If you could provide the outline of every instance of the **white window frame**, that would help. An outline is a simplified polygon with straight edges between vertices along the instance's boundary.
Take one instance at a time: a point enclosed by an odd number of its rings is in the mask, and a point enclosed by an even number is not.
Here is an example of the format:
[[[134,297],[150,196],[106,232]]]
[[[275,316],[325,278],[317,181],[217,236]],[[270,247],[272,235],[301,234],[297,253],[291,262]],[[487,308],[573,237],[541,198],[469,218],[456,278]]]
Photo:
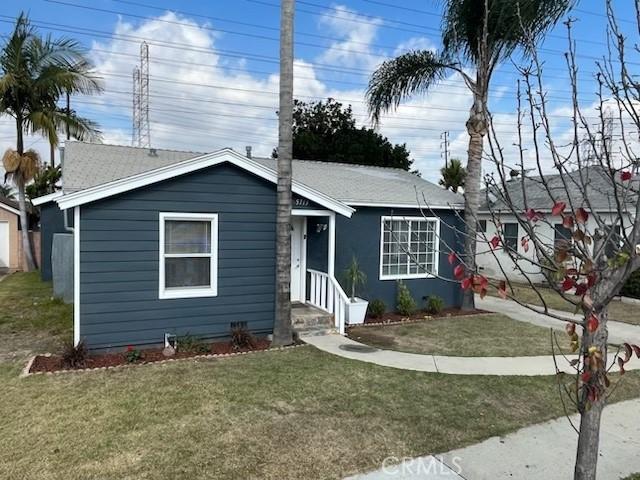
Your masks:
[[[382,216],[380,223],[380,241],[379,264],[379,280],[386,280],[415,279],[424,278],[436,278],[439,270],[440,254],[440,219],[436,217],[410,216]],[[383,274],[384,238],[384,225],[385,221],[399,221],[397,220],[408,221],[426,221],[435,223],[434,236],[435,234],[434,242],[435,246],[434,251],[434,273],[425,272],[401,274]]]
[[[218,260],[218,214],[188,213],[166,212],[159,212],[159,299],[172,299],[206,297],[213,297],[217,296]],[[209,221],[211,225],[211,253],[207,254],[165,254],[165,223],[167,220],[190,221]],[[165,287],[165,258],[193,258],[200,257],[210,258],[210,286],[206,287]]]

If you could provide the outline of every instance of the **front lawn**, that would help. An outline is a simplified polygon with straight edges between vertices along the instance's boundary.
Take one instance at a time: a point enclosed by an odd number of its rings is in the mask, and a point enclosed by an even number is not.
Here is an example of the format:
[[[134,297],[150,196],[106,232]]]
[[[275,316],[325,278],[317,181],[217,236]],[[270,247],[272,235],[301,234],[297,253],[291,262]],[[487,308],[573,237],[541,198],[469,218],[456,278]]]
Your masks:
[[[545,328],[514,320],[499,314],[480,315],[440,318],[402,325],[394,325],[354,327],[349,330],[349,336],[355,340],[379,348],[414,353],[455,356],[511,356],[548,355],[552,354],[550,329]],[[557,333],[558,343],[566,350],[569,342],[563,332]]]
[[[613,300],[609,306],[609,316],[611,320],[638,325],[640,325],[640,308],[635,305],[625,304],[618,300]],[[542,295],[548,307],[553,309],[571,312],[575,312],[575,307],[564,299],[556,292],[550,288],[540,287],[535,287]],[[527,285],[523,285],[513,284],[514,289],[513,296],[522,302],[535,305],[543,305],[535,290]],[[488,292],[493,295],[497,295],[495,291]]]
[[[249,478],[271,479],[336,478],[380,467],[387,456],[403,457],[442,452],[563,415],[554,377],[493,377],[441,375],[399,370],[336,357],[307,346],[291,350],[220,359],[141,366],[122,370],[17,378],[21,364],[0,362],[0,416],[3,420],[0,456],[0,478],[66,479]],[[615,401],[637,396],[640,386],[640,375],[630,371],[615,393]]]
[[[53,298],[51,284],[47,282],[40,282],[39,271],[29,273],[14,273],[0,282],[0,335],[3,339],[0,343],[0,358],[23,357],[33,353],[42,353],[59,349],[62,342],[71,338],[73,321],[72,316],[73,306],[64,304],[61,300]]]

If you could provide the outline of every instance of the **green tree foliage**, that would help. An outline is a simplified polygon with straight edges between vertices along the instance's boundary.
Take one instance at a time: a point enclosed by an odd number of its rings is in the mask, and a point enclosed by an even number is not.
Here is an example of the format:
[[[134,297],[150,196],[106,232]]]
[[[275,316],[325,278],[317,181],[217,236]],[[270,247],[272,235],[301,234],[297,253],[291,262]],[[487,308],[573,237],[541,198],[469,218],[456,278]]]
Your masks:
[[[441,168],[441,178],[438,183],[445,188],[457,193],[459,189],[464,187],[466,175],[466,170],[459,159],[452,159],[449,164]]]
[[[306,103],[298,100],[294,100],[293,133],[293,157],[302,160],[315,160],[398,168],[409,170],[413,162],[405,145],[393,144],[385,137],[370,128],[356,126],[351,106],[344,107],[342,103],[330,98],[326,101]],[[273,151],[273,158],[277,157],[277,151]]]
[[[1,185],[0,183],[0,197],[3,197],[11,200],[15,199],[15,193],[12,186],[10,184],[6,183],[2,183]]]
[[[52,193],[56,190],[56,185],[62,176],[61,167],[48,165],[37,173],[34,178],[32,183],[26,186],[26,194],[30,200]]]

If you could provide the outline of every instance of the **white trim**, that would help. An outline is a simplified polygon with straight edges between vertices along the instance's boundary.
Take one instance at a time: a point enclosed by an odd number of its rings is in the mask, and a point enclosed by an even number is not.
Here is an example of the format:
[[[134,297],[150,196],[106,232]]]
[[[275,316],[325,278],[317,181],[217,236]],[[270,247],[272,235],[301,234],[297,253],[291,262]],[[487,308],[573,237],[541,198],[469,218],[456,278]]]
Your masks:
[[[300,209],[292,209],[292,213],[291,211],[292,216],[328,216],[333,212],[330,210],[314,210],[308,209],[310,210]]]
[[[307,242],[308,222],[308,218],[304,216],[303,223],[301,261],[301,303],[306,303],[306,294],[307,252]]]
[[[80,329],[80,264],[80,206],[76,206],[74,209],[74,225],[73,229],[74,251],[74,260],[73,264],[74,274],[74,288],[73,292],[74,298],[73,302],[74,306],[73,314],[74,321],[73,340],[76,347],[81,341]]]
[[[413,279],[428,278],[436,278],[439,270],[440,252],[440,218],[436,217],[410,216],[381,216],[380,225],[379,263],[379,281],[390,280]],[[419,221],[424,221],[435,222],[434,241],[434,273],[423,272],[411,274],[383,275],[384,231],[384,222],[388,220]]]
[[[159,212],[159,266],[158,291],[159,299],[169,299],[211,297],[217,296],[218,272],[218,214],[163,212]],[[184,257],[188,258],[199,257],[205,257],[210,258],[210,287],[165,288],[165,281],[165,224],[165,220],[186,220],[201,221],[206,220],[211,223],[211,254],[183,254],[185,255],[172,254],[171,257]]]
[[[464,204],[438,205],[430,205],[415,203],[406,204],[400,203],[378,202],[347,201],[346,201],[342,202],[353,207],[370,207],[393,208],[420,209],[425,211],[434,210],[460,210],[464,209]]]
[[[18,215],[20,214],[19,210],[16,209],[12,207],[1,202],[0,203],[0,208],[1,208],[7,211],[16,215]]]
[[[328,232],[328,269],[327,267],[329,277],[334,278],[335,270],[335,256],[336,238],[335,217],[335,213],[332,211],[329,217]]]
[[[35,206],[39,206],[43,204],[48,202],[53,201],[63,196],[65,194],[61,191],[57,191],[43,196],[38,197],[30,201]]]
[[[273,170],[268,168],[229,149],[224,149],[153,170],[110,182],[66,195],[57,200],[59,207],[64,209],[98,200],[192,172],[222,163],[228,162],[273,183],[277,183],[277,173]],[[299,182],[293,180],[292,185],[293,192],[349,218],[353,214],[354,209],[339,201]]]

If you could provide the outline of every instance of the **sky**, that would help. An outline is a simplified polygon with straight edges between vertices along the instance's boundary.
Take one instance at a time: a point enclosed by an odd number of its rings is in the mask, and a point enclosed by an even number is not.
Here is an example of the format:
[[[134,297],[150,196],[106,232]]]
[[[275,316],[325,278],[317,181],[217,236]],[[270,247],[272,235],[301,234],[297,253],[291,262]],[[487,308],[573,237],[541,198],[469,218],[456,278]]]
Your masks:
[[[255,155],[268,156],[277,143],[279,1],[275,0],[156,1],[146,0],[20,0],[0,3],[0,44],[4,42],[21,10],[27,12],[40,33],[73,38],[82,44],[105,88],[101,96],[71,99],[74,110],[100,123],[104,143],[130,145],[132,141],[132,71],[139,62],[140,43],[146,40],[150,49],[150,126],[152,147],[206,152],[229,146],[242,153],[249,144]],[[296,1],[295,38],[294,96],[303,101],[318,101],[330,97],[352,107],[359,125],[371,126],[365,102],[365,91],[369,76],[382,61],[412,49],[438,49],[441,45],[441,2],[412,0],[398,2],[391,0],[300,0]],[[403,103],[398,109],[383,116],[378,129],[394,143],[405,143],[424,179],[437,180],[443,161],[442,133],[449,134],[449,157],[465,159],[468,137],[465,128],[472,97],[458,74],[450,74],[434,88]],[[597,60],[606,54],[606,23],[603,0],[580,1],[571,14],[574,22],[573,34],[577,45],[581,106],[592,113],[596,102],[594,75]],[[569,138],[570,90],[564,53],[567,49],[566,27],[560,24],[550,32],[539,50],[544,66],[544,87],[549,103],[550,116],[557,138]],[[504,62],[494,73],[489,103],[499,137],[507,155],[515,158],[517,65],[522,65],[522,57],[516,53],[513,59]],[[614,0],[623,31],[636,42],[633,0]],[[4,115],[0,119],[0,149],[15,148],[14,122]],[[47,142],[37,137],[30,137],[25,144],[49,158]],[[637,130],[626,134],[638,136]]]

